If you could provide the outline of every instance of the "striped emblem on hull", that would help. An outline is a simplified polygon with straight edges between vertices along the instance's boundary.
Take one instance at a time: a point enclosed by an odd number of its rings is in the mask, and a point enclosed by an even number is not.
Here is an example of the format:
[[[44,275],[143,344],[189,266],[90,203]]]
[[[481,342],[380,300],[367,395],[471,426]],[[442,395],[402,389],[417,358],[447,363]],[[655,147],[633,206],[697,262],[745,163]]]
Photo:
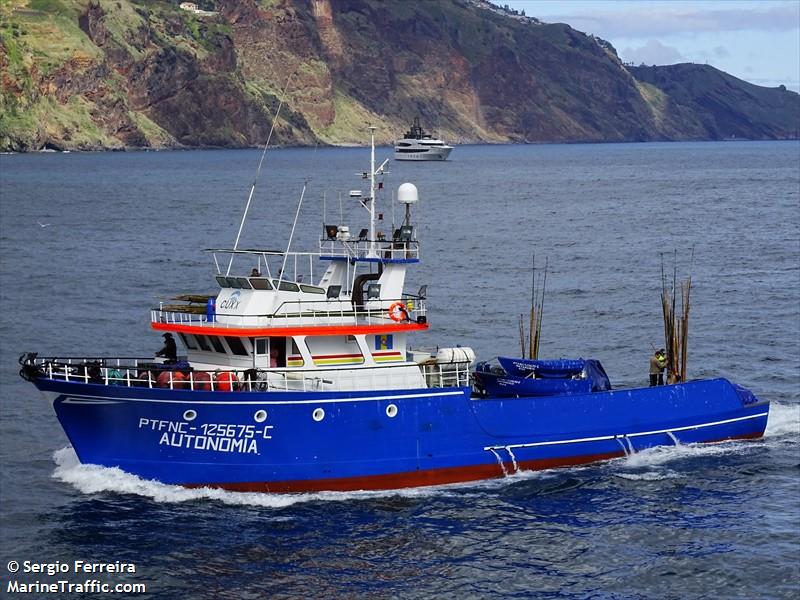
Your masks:
[[[331,355],[317,355],[312,357],[315,366],[347,365],[357,365],[365,363],[362,354],[333,354]]]

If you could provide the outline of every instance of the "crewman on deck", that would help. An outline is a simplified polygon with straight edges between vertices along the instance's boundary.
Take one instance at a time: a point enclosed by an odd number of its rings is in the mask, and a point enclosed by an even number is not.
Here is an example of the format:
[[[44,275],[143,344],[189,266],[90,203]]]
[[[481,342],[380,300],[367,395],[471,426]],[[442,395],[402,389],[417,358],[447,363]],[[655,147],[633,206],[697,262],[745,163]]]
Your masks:
[[[650,387],[660,385],[664,385],[664,371],[667,365],[666,354],[663,348],[656,351],[650,359],[649,376],[650,374]]]
[[[166,333],[162,336],[164,339],[164,347],[156,353],[155,356],[160,357],[165,357],[165,364],[172,364],[177,362],[177,350],[176,343],[171,333]]]

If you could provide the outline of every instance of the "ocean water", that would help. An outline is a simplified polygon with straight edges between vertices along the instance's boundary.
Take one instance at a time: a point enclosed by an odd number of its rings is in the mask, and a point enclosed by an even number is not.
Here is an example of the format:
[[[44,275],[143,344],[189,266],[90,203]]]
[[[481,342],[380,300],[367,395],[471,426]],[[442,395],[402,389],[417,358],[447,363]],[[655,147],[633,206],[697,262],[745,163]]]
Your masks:
[[[457,147],[448,163],[391,163],[382,210],[386,230],[402,216],[389,194],[405,181],[416,183],[421,197],[413,216],[419,224],[423,263],[410,274],[407,291],[428,284],[430,332],[420,335],[415,347],[471,345],[481,359],[519,352],[517,320],[528,307],[531,257],[549,266],[541,354],[548,357],[591,357],[601,360],[615,386],[645,385],[651,346],[661,344],[660,290],[662,265],[693,280],[689,377],[725,376],[772,402],[766,437],[757,441],[657,449],[597,465],[517,475],[477,484],[389,492],[276,495],[183,489],[138,479],[121,471],[79,464],[47,403],[18,374],[17,355],[26,350],[48,355],[148,355],[161,346],[159,336],[148,327],[149,308],[175,294],[214,291],[212,258],[201,250],[232,245],[260,154],[254,150],[0,156],[0,595],[7,594],[8,560],[134,562],[137,574],[97,576],[104,581],[145,583],[148,591],[135,597],[268,598],[797,598],[800,590],[800,146],[797,142],[700,143]],[[270,149],[240,246],[285,249],[303,185],[307,185],[292,249],[313,248],[324,223],[345,221],[357,233],[367,214],[346,192],[361,188],[369,154],[364,148]],[[53,577],[20,573],[19,582],[54,581]],[[391,153],[379,148],[379,162]]]

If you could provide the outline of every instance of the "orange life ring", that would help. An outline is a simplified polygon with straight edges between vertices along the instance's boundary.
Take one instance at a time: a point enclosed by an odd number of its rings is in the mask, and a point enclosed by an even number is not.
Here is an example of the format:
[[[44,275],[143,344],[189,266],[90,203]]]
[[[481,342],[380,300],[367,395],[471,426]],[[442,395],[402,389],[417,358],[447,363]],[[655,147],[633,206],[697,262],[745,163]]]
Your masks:
[[[389,317],[393,320],[397,322],[407,321],[409,318],[408,312],[405,305],[401,302],[395,302],[388,308]]]

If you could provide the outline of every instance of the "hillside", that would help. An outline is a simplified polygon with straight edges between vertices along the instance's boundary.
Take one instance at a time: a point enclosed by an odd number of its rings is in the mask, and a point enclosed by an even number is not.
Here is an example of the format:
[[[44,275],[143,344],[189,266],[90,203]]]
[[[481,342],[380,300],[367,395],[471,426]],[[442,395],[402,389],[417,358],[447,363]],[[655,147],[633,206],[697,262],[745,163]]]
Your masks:
[[[26,151],[45,147],[81,149],[139,147],[253,146],[265,141],[284,86],[289,83],[273,140],[280,144],[363,143],[365,122],[376,124],[380,141],[391,141],[417,114],[428,127],[455,142],[615,141],[746,138],[759,139],[798,138],[800,98],[795,92],[757,87],[706,66],[624,67],[610,44],[561,24],[543,24],[534,19],[506,15],[481,0],[414,2],[367,0],[207,0],[196,3],[210,13],[198,14],[179,8],[177,0],[5,0],[0,9],[0,149]]]

